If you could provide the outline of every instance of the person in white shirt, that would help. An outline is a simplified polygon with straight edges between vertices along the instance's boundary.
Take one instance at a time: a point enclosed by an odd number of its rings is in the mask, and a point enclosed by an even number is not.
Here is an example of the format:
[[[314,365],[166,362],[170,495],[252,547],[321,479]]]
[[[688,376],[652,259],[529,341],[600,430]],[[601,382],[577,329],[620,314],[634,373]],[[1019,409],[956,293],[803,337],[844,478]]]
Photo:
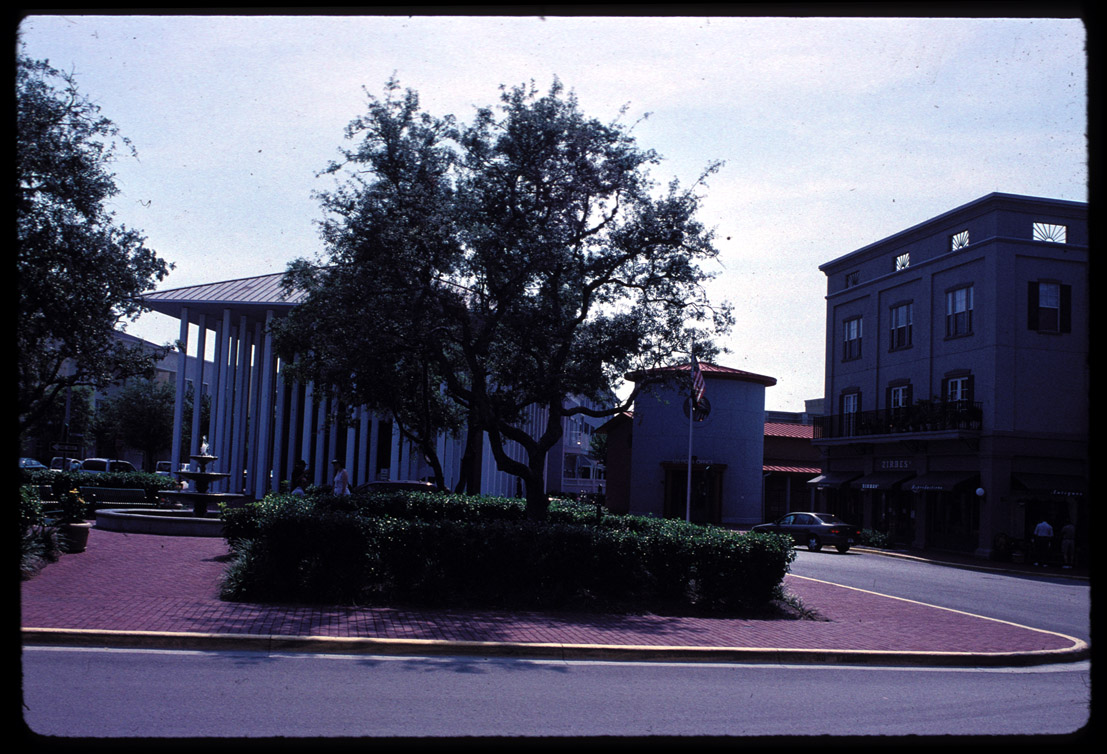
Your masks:
[[[333,494],[342,496],[349,495],[351,491],[350,486],[349,476],[341,461],[337,459],[332,461],[332,466],[334,471]]]
[[[1051,541],[1053,537],[1053,530],[1048,521],[1043,519],[1035,528],[1033,533],[1035,548],[1035,565],[1044,565],[1048,557]]]

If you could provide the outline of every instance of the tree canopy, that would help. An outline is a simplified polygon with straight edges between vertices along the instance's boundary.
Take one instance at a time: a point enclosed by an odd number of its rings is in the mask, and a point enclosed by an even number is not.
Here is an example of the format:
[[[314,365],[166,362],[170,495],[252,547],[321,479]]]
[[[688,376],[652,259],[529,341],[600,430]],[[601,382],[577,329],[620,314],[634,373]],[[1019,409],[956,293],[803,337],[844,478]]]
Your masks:
[[[113,336],[118,325],[144,311],[135,297],[163,279],[170,267],[147,246],[141,233],[116,222],[107,204],[119,192],[109,168],[119,150],[134,151],[112,122],[100,114],[99,107],[80,92],[73,76],[20,54],[17,58],[16,81],[17,106],[16,193],[17,267],[19,302],[17,326],[19,417],[19,436],[41,421],[64,388],[82,385],[101,386],[131,376],[150,373],[158,354],[124,344]]]
[[[717,256],[712,232],[696,219],[704,181],[719,166],[711,164],[690,188],[655,185],[648,171],[661,160],[653,151],[639,148],[627,125],[585,117],[575,96],[556,81],[545,94],[532,85],[502,88],[499,106],[480,108],[468,124],[422,111],[417,93],[391,80],[382,99],[369,95],[367,112],[350,123],[345,136],[354,144],[323,172],[336,178],[337,188],[321,194],[324,253],[315,261],[301,260],[291,264],[284,283],[307,292],[307,298],[276,330],[282,351],[300,354],[295,370],[346,403],[391,411],[417,442],[463,426],[486,433],[498,467],[524,481],[529,514],[541,518],[547,508],[544,473],[546,455],[561,437],[563,418],[575,414],[606,416],[628,407],[611,405],[612,390],[626,373],[686,359],[692,342],[700,358],[714,355],[713,339],[732,324],[729,306],[712,306],[703,287],[710,276],[700,264]],[[526,409],[543,408],[544,424],[527,432],[521,421]],[[605,408],[565,404],[569,396],[585,397]],[[420,443],[429,458],[434,448]]]

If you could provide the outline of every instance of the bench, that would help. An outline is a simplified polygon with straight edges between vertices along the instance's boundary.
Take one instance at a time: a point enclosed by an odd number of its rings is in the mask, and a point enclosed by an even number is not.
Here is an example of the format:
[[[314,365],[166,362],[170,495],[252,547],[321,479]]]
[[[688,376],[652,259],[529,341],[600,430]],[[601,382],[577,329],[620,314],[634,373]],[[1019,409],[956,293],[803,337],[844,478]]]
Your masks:
[[[92,509],[117,507],[140,508],[151,508],[156,507],[156,503],[148,502],[145,489],[100,487],[80,487],[80,495]]]

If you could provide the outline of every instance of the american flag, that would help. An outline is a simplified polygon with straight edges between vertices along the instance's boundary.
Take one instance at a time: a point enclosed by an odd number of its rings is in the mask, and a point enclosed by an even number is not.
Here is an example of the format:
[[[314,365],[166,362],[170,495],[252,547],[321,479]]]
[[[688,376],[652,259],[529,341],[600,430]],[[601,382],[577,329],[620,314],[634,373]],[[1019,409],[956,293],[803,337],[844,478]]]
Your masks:
[[[705,390],[705,382],[697,359],[693,354],[691,364],[692,391],[693,407],[698,406],[703,398]]]

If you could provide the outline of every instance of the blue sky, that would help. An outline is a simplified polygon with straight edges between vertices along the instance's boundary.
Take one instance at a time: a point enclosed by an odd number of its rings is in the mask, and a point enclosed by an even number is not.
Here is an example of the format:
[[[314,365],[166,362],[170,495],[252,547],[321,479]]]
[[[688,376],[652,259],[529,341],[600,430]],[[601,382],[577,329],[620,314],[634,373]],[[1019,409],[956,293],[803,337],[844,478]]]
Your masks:
[[[152,248],[176,266],[161,289],[283,271],[288,261],[321,252],[316,223],[322,215],[313,193],[333,185],[316,174],[338,155],[345,125],[364,110],[364,89],[378,96],[390,75],[418,92],[427,111],[469,119],[475,108],[496,103],[500,86],[534,81],[544,90],[556,76],[576,93],[587,115],[614,120],[623,106],[640,144],[666,158],[652,173],[662,186],[674,177],[689,185],[715,160],[726,163],[709,181],[701,219],[715,229],[720,256],[711,293],[733,303],[738,321],[719,363],[775,377],[779,383],[766,391],[766,408],[797,411],[823,393],[826,282],[819,265],[993,191],[1087,202],[1086,33],[1081,19],[630,17],[145,16],[31,15],[19,27],[25,53],[76,74],[80,87],[136,146],[139,159],[123,158],[113,166],[122,192],[113,202],[119,221],[144,231]],[[177,324],[163,315],[147,314],[126,329],[159,344],[177,338]]]

